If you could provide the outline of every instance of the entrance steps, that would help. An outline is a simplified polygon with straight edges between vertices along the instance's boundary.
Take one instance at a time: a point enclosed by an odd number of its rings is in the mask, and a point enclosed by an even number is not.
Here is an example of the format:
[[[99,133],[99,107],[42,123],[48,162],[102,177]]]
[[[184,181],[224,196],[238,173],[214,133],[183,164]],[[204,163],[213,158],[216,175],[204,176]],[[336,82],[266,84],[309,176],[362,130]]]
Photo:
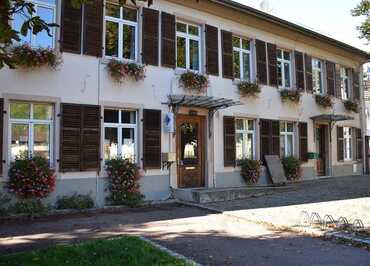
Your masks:
[[[179,200],[188,202],[199,203],[199,204],[206,203],[228,201],[244,199],[253,197],[257,197],[272,194],[276,192],[283,192],[292,190],[291,186],[252,186],[250,187],[224,188],[208,188],[178,189],[174,189],[173,192],[174,197]]]

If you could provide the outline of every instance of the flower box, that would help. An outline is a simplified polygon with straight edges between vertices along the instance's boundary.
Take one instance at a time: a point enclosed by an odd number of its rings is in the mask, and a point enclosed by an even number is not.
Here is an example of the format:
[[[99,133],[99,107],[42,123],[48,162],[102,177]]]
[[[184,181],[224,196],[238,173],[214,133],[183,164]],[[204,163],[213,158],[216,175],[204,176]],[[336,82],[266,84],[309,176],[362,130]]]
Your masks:
[[[118,82],[121,83],[125,80],[130,79],[137,81],[143,80],[145,77],[145,66],[137,64],[133,62],[123,62],[113,59],[108,63],[107,68],[108,72],[113,79]]]
[[[261,91],[259,84],[251,82],[245,81],[240,81],[237,85],[238,91],[241,96],[247,96],[256,97]]]
[[[352,112],[357,113],[359,112],[359,108],[358,103],[353,101],[347,100],[345,101],[343,101],[344,106],[348,112],[349,111]]]
[[[186,90],[194,91],[199,92],[205,92],[207,89],[209,85],[209,80],[207,76],[202,74],[193,72],[192,71],[189,71],[182,73],[179,80],[181,87],[182,87]]]
[[[315,100],[317,104],[318,105],[324,108],[330,108],[334,105],[333,104],[331,97],[327,95],[315,95]]]
[[[298,103],[300,102],[301,94],[298,90],[286,89],[280,91],[280,95],[283,102],[292,101],[290,102]]]

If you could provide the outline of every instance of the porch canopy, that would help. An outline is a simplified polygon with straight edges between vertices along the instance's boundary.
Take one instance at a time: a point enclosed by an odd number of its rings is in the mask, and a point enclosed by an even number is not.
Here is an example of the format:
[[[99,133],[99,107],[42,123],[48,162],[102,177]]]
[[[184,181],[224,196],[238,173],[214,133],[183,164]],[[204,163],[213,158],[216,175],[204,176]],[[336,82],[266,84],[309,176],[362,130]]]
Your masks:
[[[311,119],[315,122],[323,122],[334,123],[339,121],[354,120],[354,118],[349,116],[344,115],[326,114],[322,114],[324,115],[320,115],[311,117]]]

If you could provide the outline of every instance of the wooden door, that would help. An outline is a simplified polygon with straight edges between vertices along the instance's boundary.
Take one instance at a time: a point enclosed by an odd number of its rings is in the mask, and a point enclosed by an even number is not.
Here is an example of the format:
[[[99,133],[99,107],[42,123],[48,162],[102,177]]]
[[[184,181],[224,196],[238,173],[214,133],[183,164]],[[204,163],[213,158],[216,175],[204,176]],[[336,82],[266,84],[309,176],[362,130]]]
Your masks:
[[[318,159],[316,160],[317,176],[325,176],[326,174],[326,132],[327,126],[325,125],[320,125],[316,127],[316,150],[318,154]]]
[[[203,187],[204,185],[204,135],[204,117],[200,116],[176,115],[176,128],[177,162],[178,186],[181,188],[190,188]]]

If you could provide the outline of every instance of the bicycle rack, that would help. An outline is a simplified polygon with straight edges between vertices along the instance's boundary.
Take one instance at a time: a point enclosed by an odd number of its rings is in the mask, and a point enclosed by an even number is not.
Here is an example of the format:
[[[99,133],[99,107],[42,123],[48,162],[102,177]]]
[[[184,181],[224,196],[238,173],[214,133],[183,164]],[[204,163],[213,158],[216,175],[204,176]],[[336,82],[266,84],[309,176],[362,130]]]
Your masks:
[[[339,228],[345,228],[349,226],[349,222],[348,222],[347,218],[342,216],[343,217],[340,217],[336,223],[336,227]]]
[[[322,222],[322,220],[320,216],[317,212],[313,212],[311,215],[310,220],[310,225],[313,226],[321,226]]]
[[[335,225],[335,221],[332,215],[325,215],[323,219],[322,226],[323,229],[326,229],[331,228],[329,227]]]
[[[364,225],[362,221],[363,220],[357,219],[355,219],[352,224],[351,228],[353,229],[351,230],[358,231],[364,230]]]

